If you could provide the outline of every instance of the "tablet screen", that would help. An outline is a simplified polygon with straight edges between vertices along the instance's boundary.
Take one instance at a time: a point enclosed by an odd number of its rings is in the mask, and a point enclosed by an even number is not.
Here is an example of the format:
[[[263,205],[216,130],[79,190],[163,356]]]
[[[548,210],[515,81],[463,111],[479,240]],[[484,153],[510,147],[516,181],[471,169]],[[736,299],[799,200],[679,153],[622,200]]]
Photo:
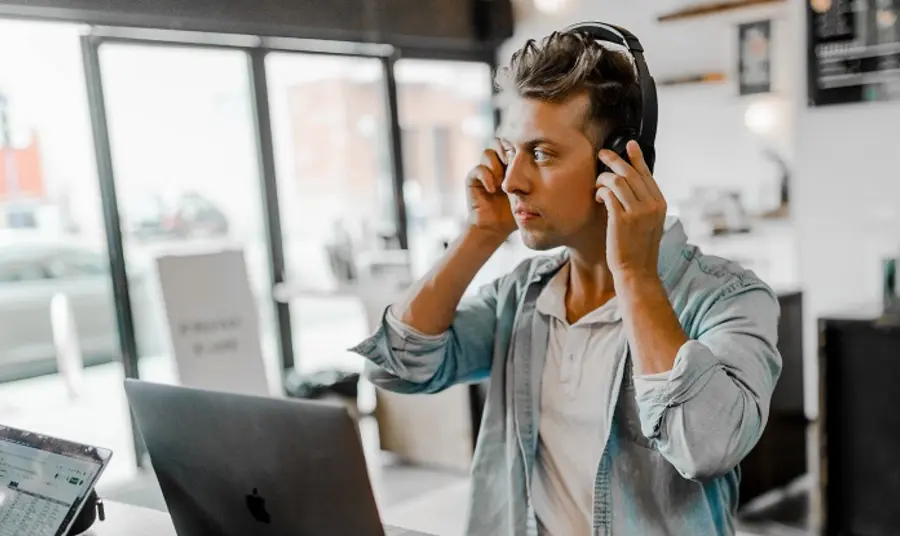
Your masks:
[[[0,536],[61,536],[67,533],[69,527],[80,511],[85,499],[109,462],[111,451],[7,427],[0,426]]]

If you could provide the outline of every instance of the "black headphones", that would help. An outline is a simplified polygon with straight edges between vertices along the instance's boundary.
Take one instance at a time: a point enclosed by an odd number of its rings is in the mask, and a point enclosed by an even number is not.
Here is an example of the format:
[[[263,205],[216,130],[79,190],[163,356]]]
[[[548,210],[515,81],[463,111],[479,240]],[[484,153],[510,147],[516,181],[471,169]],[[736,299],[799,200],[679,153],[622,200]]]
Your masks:
[[[651,172],[654,168],[656,157],[655,144],[658,116],[657,92],[655,82],[649,71],[643,55],[644,49],[637,37],[624,28],[600,22],[582,22],[569,27],[564,31],[581,33],[590,37],[596,41],[613,43],[626,47],[633,59],[636,67],[642,100],[637,116],[639,120],[637,124],[622,126],[608,136],[603,148],[613,151],[629,162],[626,145],[630,139],[634,139],[639,143],[645,160]],[[601,171],[605,171],[605,165],[600,162]]]

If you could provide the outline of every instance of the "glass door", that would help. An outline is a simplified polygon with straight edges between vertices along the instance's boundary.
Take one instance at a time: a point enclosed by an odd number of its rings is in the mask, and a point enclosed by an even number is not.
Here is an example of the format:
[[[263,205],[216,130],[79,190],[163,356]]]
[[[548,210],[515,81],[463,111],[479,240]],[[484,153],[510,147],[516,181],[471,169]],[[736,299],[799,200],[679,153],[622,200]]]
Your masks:
[[[284,299],[290,303],[296,369],[305,374],[332,368],[359,372],[364,364],[359,356],[345,350],[367,335],[383,297],[370,295],[372,279],[396,268],[406,269],[405,253],[398,249],[389,147],[383,63],[379,59],[292,53],[269,53],[266,62],[288,288]]]
[[[253,115],[249,55],[241,50],[135,44],[101,43],[99,53],[113,166],[138,349],[140,378],[149,380],[172,381],[178,378],[155,261],[160,255],[204,253],[232,249],[242,250],[259,314],[262,351],[272,387],[281,381],[276,327],[272,306],[261,186]]]
[[[0,19],[0,421],[5,425],[112,449],[115,454],[99,485],[101,492],[130,480],[137,473],[127,404],[122,394],[123,370],[98,179],[96,171],[78,25]]]

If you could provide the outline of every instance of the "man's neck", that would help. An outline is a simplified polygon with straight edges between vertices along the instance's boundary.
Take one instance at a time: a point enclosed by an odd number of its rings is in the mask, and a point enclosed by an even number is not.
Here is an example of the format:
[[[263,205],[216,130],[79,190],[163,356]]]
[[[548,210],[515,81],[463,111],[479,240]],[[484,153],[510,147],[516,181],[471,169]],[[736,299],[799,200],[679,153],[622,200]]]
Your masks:
[[[594,251],[575,250],[570,248],[570,254],[568,282],[565,301],[567,318],[570,325],[587,314],[605,304],[616,295],[613,277],[607,265],[605,243]]]

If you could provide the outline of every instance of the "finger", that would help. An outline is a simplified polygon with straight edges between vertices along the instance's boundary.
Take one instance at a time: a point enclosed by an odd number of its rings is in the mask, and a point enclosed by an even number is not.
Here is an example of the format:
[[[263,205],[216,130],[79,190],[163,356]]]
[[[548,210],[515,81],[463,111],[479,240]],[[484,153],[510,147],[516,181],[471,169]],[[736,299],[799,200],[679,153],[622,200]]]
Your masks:
[[[508,165],[507,157],[506,156],[506,151],[501,142],[500,139],[495,137],[492,144],[491,148],[496,152],[500,160],[504,166]]]
[[[610,217],[613,218],[619,218],[626,211],[614,193],[608,188],[602,185],[597,191],[595,195],[595,199],[606,207]]]
[[[638,174],[631,164],[616,153],[607,149],[603,149],[598,154],[598,158],[609,167],[611,171],[619,175],[626,176],[632,175],[637,176]]]
[[[632,165],[641,176],[643,182],[650,197],[656,200],[663,201],[663,195],[644,158],[639,144],[635,140],[630,140],[627,145],[628,154]]]
[[[650,194],[645,183],[640,174],[630,163],[612,151],[603,150],[597,155],[615,174],[623,177],[630,186],[637,200],[641,201],[649,198]]]
[[[604,172],[598,178],[596,184],[599,187],[605,187],[612,191],[626,211],[630,211],[638,209],[639,201],[631,186],[626,178],[611,172]]]
[[[643,176],[653,176],[645,160],[640,146],[638,142],[634,140],[630,140],[626,145],[627,152],[631,164],[638,173]]]
[[[643,180],[647,188],[648,193],[654,200],[659,201],[665,201],[664,196],[656,180],[652,175],[643,176]]]
[[[491,148],[483,150],[482,158],[480,164],[487,167],[501,182],[505,174],[505,166],[497,152]]]
[[[634,168],[619,155],[607,149],[601,149],[597,156],[614,173],[618,175],[627,175],[630,173],[637,173]]]
[[[467,178],[468,186],[477,186],[479,183],[487,192],[492,194],[496,193],[497,187],[492,171],[487,167],[483,165],[479,165],[471,170]]]

